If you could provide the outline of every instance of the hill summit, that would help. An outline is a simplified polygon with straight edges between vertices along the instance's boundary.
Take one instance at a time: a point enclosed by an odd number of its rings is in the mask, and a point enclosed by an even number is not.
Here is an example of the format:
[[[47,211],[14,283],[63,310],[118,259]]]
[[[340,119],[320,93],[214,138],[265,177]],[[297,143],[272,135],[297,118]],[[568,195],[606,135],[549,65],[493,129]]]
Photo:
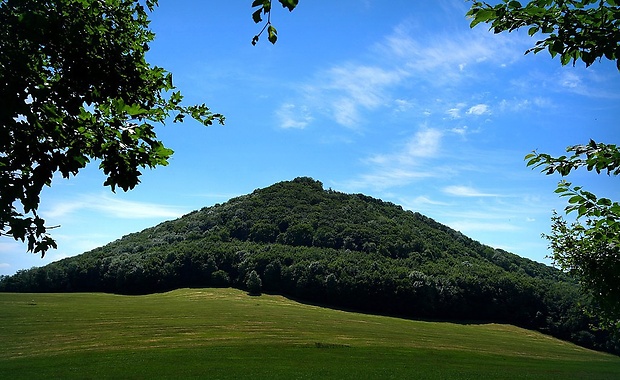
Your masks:
[[[618,345],[604,332],[589,330],[590,320],[577,304],[589,302],[581,297],[576,283],[556,269],[480,243],[419,213],[403,210],[400,206],[361,194],[347,194],[323,188],[322,182],[306,177],[301,177],[273,185],[138,232],[91,251],[38,268],[26,270],[0,280],[0,290],[38,292],[95,291],[131,294],[143,294],[185,287],[233,287],[248,289],[255,295],[263,291],[295,297],[300,300],[349,309],[408,317],[509,323],[538,330],[591,347],[620,352]]]

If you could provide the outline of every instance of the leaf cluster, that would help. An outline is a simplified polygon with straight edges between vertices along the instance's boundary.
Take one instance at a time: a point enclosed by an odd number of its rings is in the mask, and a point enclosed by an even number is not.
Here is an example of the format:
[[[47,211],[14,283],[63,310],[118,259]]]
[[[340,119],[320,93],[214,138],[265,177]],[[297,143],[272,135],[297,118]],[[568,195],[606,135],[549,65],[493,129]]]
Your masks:
[[[173,122],[180,122],[188,115],[206,125],[225,120],[221,114],[212,114],[206,105],[182,106],[182,95],[174,87],[171,74],[146,62],[146,54],[155,35],[149,28],[148,12],[157,7],[157,1],[109,0],[70,0],[32,1],[7,0],[0,2],[0,99],[3,105],[0,110],[0,233],[28,243],[28,251],[44,253],[57,245],[48,234],[44,221],[37,213],[43,186],[50,186],[55,172],[66,178],[74,176],[91,161],[97,161],[106,178],[104,184],[114,190],[118,187],[127,192],[140,182],[141,169],[166,165],[173,152],[156,137],[155,126],[173,117]]]
[[[599,174],[604,171],[609,175],[616,175],[620,174],[620,150],[617,145],[613,144],[598,143],[591,139],[588,144],[569,146],[566,150],[567,153],[573,153],[569,156],[564,155],[556,158],[548,154],[533,152],[525,156],[526,163],[533,168],[543,167],[542,172],[548,175],[556,173],[566,177],[572,171],[584,166],[589,171],[595,171]]]
[[[581,60],[588,66],[603,57],[615,62],[620,71],[620,3],[615,0],[532,0],[523,5],[519,1],[503,0],[498,4],[492,5],[482,1],[474,1],[471,8],[466,15],[471,18],[471,28],[483,22],[489,24],[494,33],[510,32],[527,26],[530,37],[541,33],[544,37],[525,53],[537,53],[546,49],[552,57],[559,56],[562,65]]]
[[[260,37],[265,30],[267,30],[268,36],[268,40],[274,45],[277,41],[277,30],[271,22],[272,0],[254,0],[252,4],[252,8],[257,8],[252,14],[253,21],[257,24],[263,22],[263,15],[267,15],[267,20],[260,32],[253,37],[252,41],[252,45],[256,45],[258,42]],[[282,6],[292,12],[298,4],[298,0],[278,0]]]
[[[565,208],[566,213],[576,212],[577,220],[570,224],[555,213],[552,219],[552,233],[544,236],[549,240],[553,261],[562,268],[579,279],[585,289],[592,294],[597,305],[591,311],[598,314],[604,325],[616,331],[620,331],[620,204],[607,198],[597,196],[591,192],[564,180],[559,182],[555,192],[561,196],[568,198],[568,204]],[[556,173],[566,176],[572,171],[584,166],[587,170],[617,176],[620,172],[620,150],[616,145],[597,143],[592,140],[587,144],[568,147],[569,156],[564,155],[556,158],[549,155],[533,152],[525,157],[528,166],[539,168],[548,175]]]

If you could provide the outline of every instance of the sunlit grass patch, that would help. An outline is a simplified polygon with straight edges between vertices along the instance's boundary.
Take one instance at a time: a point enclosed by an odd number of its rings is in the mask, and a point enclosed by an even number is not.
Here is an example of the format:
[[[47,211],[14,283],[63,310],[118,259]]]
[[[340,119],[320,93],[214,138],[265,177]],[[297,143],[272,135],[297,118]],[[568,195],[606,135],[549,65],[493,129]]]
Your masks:
[[[104,294],[0,294],[0,373],[9,378],[185,378],[189,377],[230,378],[412,378],[416,377],[433,378],[620,378],[620,358],[586,349],[534,332],[507,325],[426,322],[347,312],[298,303],[281,296],[265,295],[253,298],[235,289],[185,289],[167,293],[142,296],[123,296]]]

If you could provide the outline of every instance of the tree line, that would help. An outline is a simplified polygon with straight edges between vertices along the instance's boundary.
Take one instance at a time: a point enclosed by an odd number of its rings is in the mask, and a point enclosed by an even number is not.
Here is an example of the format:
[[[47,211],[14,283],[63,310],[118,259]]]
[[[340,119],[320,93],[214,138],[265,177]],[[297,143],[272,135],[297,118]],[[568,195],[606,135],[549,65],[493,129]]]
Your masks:
[[[328,306],[413,318],[509,323],[547,333],[588,347],[620,353],[620,343],[608,332],[591,329],[597,319],[585,315],[581,307],[591,301],[579,292],[579,285],[561,271],[498,249],[485,246],[423,215],[404,210],[399,206],[360,194],[346,194],[324,189],[319,181],[308,178],[297,178],[233,199],[226,203],[196,211],[181,218],[130,235],[92,251],[38,268],[24,270],[0,280],[0,290],[27,292],[67,292],[90,291],[129,294],[143,294],[185,287],[234,287],[248,290],[252,293],[270,292]]]

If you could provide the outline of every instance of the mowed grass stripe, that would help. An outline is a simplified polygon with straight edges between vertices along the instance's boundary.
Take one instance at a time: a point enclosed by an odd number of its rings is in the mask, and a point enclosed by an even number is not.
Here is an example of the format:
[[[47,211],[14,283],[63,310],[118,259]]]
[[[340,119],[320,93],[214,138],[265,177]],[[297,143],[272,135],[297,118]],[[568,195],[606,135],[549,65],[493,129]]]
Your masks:
[[[403,378],[422,374],[428,378],[461,378],[487,376],[495,378],[620,378],[620,358],[586,349],[534,332],[506,325],[487,324],[477,325],[416,321],[347,312],[297,303],[280,296],[251,297],[235,289],[184,289],[167,293],[142,296],[124,296],[105,294],[0,294],[0,373],[8,378],[111,378],[180,377],[237,378],[241,377],[288,378],[334,377],[341,378]]]

